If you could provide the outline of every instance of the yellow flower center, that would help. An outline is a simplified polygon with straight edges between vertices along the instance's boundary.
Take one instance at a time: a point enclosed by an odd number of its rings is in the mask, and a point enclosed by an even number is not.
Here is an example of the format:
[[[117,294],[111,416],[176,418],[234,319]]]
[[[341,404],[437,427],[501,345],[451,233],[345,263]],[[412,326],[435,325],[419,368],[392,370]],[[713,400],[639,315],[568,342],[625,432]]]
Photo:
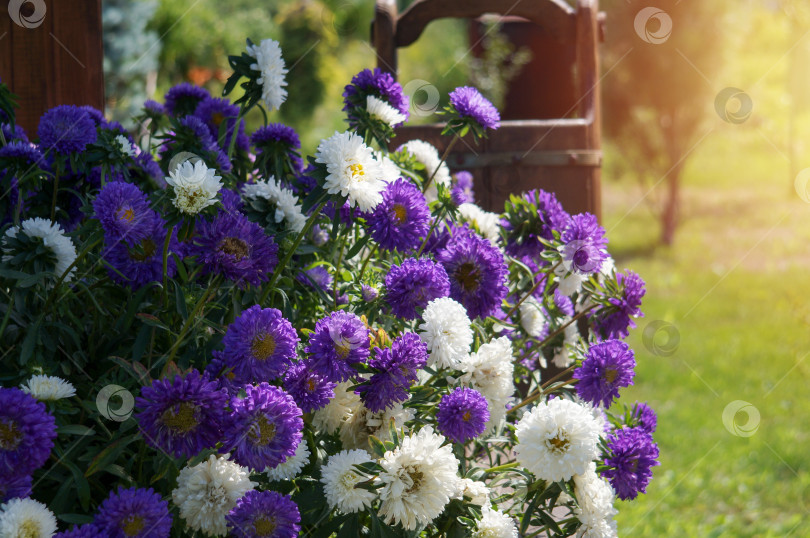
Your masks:
[[[277,526],[275,517],[267,518],[261,517],[254,520],[254,530],[257,536],[271,536],[274,532]]]
[[[547,447],[553,452],[560,454],[566,452],[570,444],[569,440],[566,438],[562,432],[559,432],[556,437],[553,438],[546,441]]]
[[[473,292],[479,287],[480,279],[480,273],[477,267],[472,263],[467,262],[458,267],[454,273],[454,277],[466,292]]]
[[[266,360],[273,355],[276,348],[276,343],[274,338],[272,335],[264,333],[256,336],[253,340],[251,346],[251,352],[254,357],[259,360],[262,361]]]
[[[42,534],[39,526],[36,521],[29,519],[25,519],[19,527],[16,534],[14,534],[15,537],[24,538],[39,538]]]
[[[424,477],[422,472],[414,468],[410,468],[407,473],[410,478],[412,483],[410,487],[405,491],[406,494],[410,494],[416,491],[421,487]]]
[[[130,515],[124,522],[122,529],[126,536],[135,536],[139,534],[143,529],[145,525],[145,521],[142,517],[135,515]]]
[[[248,245],[243,240],[233,237],[227,237],[221,241],[218,248],[219,251],[233,256],[238,260],[248,257],[249,253]]]
[[[604,377],[608,384],[609,383],[613,383],[616,379],[618,375],[618,371],[615,369],[609,369],[605,372]]]
[[[392,208],[393,217],[397,224],[401,225],[405,223],[407,218],[407,209],[401,204],[394,204]]]
[[[338,343],[335,343],[335,349],[338,355],[341,359],[345,359],[348,355],[350,351],[350,350],[349,346]]]
[[[161,416],[162,422],[171,429],[184,434],[193,430],[199,424],[195,417],[196,406],[186,402],[182,402],[178,406],[167,409]]]
[[[133,221],[135,216],[134,211],[131,207],[123,208],[119,211],[118,216],[119,220],[125,221],[129,223]]]
[[[469,410],[465,411],[461,418],[466,422],[468,422],[471,418],[471,413]]]
[[[349,166],[350,172],[352,179],[363,180],[365,174],[363,166],[359,163],[356,163]]]
[[[155,242],[151,238],[147,238],[142,240],[140,244],[140,251],[136,252],[130,252],[130,257],[134,260],[139,262],[143,262],[152,257],[155,253],[157,249]]]
[[[9,423],[0,422],[0,449],[5,450],[12,450],[16,448],[22,437],[17,429],[16,425],[13,421],[7,422]]]
[[[310,392],[314,392],[317,386],[316,380],[312,378],[311,378],[307,380],[307,390]]]
[[[275,425],[269,422],[266,416],[262,415],[257,420],[255,426],[251,428],[250,437],[254,444],[260,446],[266,446],[273,440],[276,434],[276,430]]]
[[[211,119],[212,123],[217,126],[221,124],[224,119],[224,115],[219,112],[215,112],[217,113],[212,114]]]

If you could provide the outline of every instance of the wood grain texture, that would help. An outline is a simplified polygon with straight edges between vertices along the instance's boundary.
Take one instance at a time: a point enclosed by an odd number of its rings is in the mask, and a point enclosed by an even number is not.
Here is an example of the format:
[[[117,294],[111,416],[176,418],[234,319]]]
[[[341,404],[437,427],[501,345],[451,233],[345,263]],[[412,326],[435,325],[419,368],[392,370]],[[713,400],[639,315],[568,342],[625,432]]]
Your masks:
[[[18,121],[31,136],[35,136],[39,119],[45,111],[60,104],[90,105],[100,109],[104,107],[102,30],[101,19],[101,0],[83,0],[79,2],[60,2],[56,0],[43,0],[46,7],[45,19],[36,28],[25,28],[12,22],[6,13],[0,14],[0,35],[9,32],[0,42],[0,76],[18,97]]]

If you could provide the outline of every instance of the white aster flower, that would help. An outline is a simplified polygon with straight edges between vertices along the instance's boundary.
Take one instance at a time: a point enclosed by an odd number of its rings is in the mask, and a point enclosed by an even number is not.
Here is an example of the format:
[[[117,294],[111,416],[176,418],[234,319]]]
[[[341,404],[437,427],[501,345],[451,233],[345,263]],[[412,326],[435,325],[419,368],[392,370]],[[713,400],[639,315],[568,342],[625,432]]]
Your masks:
[[[609,254],[603,262],[599,272],[603,277],[607,277],[611,275],[615,268],[615,262],[613,258]]]
[[[307,219],[298,203],[298,197],[289,189],[281,187],[272,175],[266,180],[259,180],[254,183],[248,183],[243,186],[242,193],[245,198],[251,199],[262,198],[275,206],[274,218],[276,223],[286,222],[289,229],[297,233],[301,231],[305,225]]]
[[[537,338],[542,334],[548,323],[541,306],[534,296],[530,296],[521,303],[519,308],[521,325],[526,332],[532,337]]]
[[[77,255],[75,247],[71,239],[66,236],[60,225],[43,218],[36,217],[23,221],[19,227],[10,227],[5,234],[6,238],[3,259],[4,263],[10,261],[17,253],[11,253],[9,248],[7,239],[16,238],[20,231],[30,238],[40,238],[44,246],[50,250],[56,261],[53,270],[57,278],[61,277],[73,263],[76,259]],[[64,283],[70,281],[75,273],[75,266],[64,279]]]
[[[477,529],[473,532],[473,538],[518,538],[518,532],[514,521],[512,518],[496,509],[492,509],[489,505],[484,505],[482,511],[482,515],[481,519],[478,523]]]
[[[287,83],[285,77],[288,72],[286,68],[281,49],[277,41],[270,39],[261,40],[260,45],[247,46],[247,53],[256,59],[256,63],[250,65],[251,69],[259,71],[261,75],[256,81],[262,85],[262,98],[270,111],[280,108],[287,98],[287,90],[283,88]]]
[[[248,469],[228,460],[229,454],[219,456],[211,455],[209,459],[191,467],[186,466],[179,472],[177,488],[172,491],[173,503],[178,506],[180,516],[189,528],[210,536],[224,536],[228,531],[225,517],[235,506],[238,500],[257,484],[250,481]]]
[[[42,401],[53,401],[74,396],[76,393],[75,387],[67,381],[56,376],[34,375],[25,384],[21,386],[21,390]]]
[[[191,215],[195,215],[205,208],[216,203],[216,197],[222,187],[221,177],[216,175],[216,170],[208,168],[202,160],[198,160],[193,164],[189,161],[183,162],[165,178],[166,183],[173,187],[175,196],[173,203],[176,208],[182,212]]]
[[[405,424],[414,418],[415,413],[412,409],[403,407],[402,403],[398,402],[381,412],[372,412],[358,400],[352,408],[351,412],[340,426],[340,438],[345,449],[362,449],[370,452],[368,440],[371,434],[383,441],[390,440],[389,423],[393,418],[395,430],[401,431],[405,429]]]
[[[122,154],[128,157],[135,157],[137,153],[135,149],[132,144],[126,136],[122,135],[117,135],[115,141],[119,144]]]
[[[475,226],[482,236],[489,240],[495,246],[500,236],[500,215],[490,212],[484,210],[474,203],[462,203],[458,208],[462,220]]]
[[[318,430],[330,434],[334,433],[341,425],[344,421],[352,415],[353,411],[361,405],[360,396],[348,388],[354,384],[350,382],[343,382],[337,384],[334,390],[335,395],[326,406],[318,410],[314,413],[312,423]]]
[[[600,434],[600,427],[589,409],[584,406],[563,398],[556,398],[546,403],[540,403],[521,418],[516,427],[517,442],[515,449],[517,461],[532,473],[539,479],[551,481],[568,480],[574,475],[584,473],[588,467],[589,463],[599,455],[598,443]]]
[[[339,194],[347,197],[351,207],[357,206],[362,211],[367,212],[373,210],[382,200],[381,193],[386,184],[383,180],[383,167],[374,157],[374,153],[357,134],[351,132],[337,133],[329,138],[322,140],[315,154],[316,162],[326,164],[328,174],[325,180],[324,187],[329,194]]]
[[[608,482],[597,475],[595,469],[595,464],[591,461],[585,473],[574,476],[575,492],[577,503],[574,513],[582,524],[576,537],[593,538],[617,538],[617,525],[613,518],[617,511],[614,507],[614,492]]]
[[[569,350],[569,346],[576,344],[579,338],[579,331],[577,323],[571,323],[563,330],[564,336],[564,341],[560,348],[556,350],[552,360],[553,364],[560,368],[567,368],[573,364],[574,358]],[[570,318],[562,319],[562,323],[566,323]]]
[[[477,352],[472,353],[463,361],[459,367],[463,374],[457,381],[468,385],[482,394],[488,402],[488,408],[490,415],[485,432],[492,432],[504,417],[507,411],[506,407],[511,401],[515,390],[513,377],[514,367],[514,359],[511,342],[508,337],[502,336],[480,346]]]
[[[379,162],[382,169],[382,180],[386,183],[390,183],[403,176],[402,172],[398,166],[384,153],[381,151],[377,150],[373,152],[375,159]]]
[[[458,489],[455,495],[452,496],[453,499],[459,499],[468,498],[472,504],[482,506],[489,503],[490,498],[489,496],[490,492],[489,489],[485,483],[467,478],[462,478],[458,484]]]
[[[428,303],[423,314],[423,322],[419,326],[419,337],[425,342],[430,353],[427,365],[432,368],[453,368],[468,355],[473,341],[473,334],[470,320],[464,307],[459,303],[448,297],[441,297],[433,300]]]
[[[575,293],[580,291],[583,282],[587,279],[588,275],[580,273],[576,271],[569,272],[563,264],[559,264],[554,270],[560,293],[569,297]]]
[[[427,142],[420,140],[411,140],[399,148],[405,149],[416,158],[416,160],[425,166],[426,177],[429,178],[433,175],[433,179],[425,193],[426,199],[429,203],[438,200],[438,194],[436,185],[440,184],[449,187],[452,181],[451,175],[446,163],[442,161],[438,151],[434,146]]]
[[[355,487],[358,483],[368,479],[356,471],[354,465],[373,462],[366,451],[358,449],[342,451],[330,457],[327,463],[322,468],[322,477],[320,481],[324,484],[324,490],[328,504],[332,508],[336,508],[341,512],[345,514],[358,512],[370,507],[376,496],[372,491]]]
[[[295,454],[273,468],[266,468],[265,473],[271,481],[291,480],[299,475],[304,466],[309,462],[310,452],[305,439],[301,439],[296,448]]]
[[[368,95],[366,101],[366,109],[370,116],[383,122],[392,127],[400,124],[406,121],[407,117],[383,100],[372,95]]]
[[[451,497],[458,489],[458,461],[453,454],[451,445],[442,445],[445,441],[444,436],[434,433],[432,427],[426,425],[417,433],[404,438],[401,445],[392,451],[386,452],[380,463],[384,470],[378,477],[384,486],[379,490],[382,502],[379,513],[387,524],[400,524],[407,530],[415,530],[420,524],[425,525],[441,514]]]
[[[15,498],[4,504],[0,505],[0,538],[50,538],[56,533],[57,523],[54,514],[42,503],[30,498]]]

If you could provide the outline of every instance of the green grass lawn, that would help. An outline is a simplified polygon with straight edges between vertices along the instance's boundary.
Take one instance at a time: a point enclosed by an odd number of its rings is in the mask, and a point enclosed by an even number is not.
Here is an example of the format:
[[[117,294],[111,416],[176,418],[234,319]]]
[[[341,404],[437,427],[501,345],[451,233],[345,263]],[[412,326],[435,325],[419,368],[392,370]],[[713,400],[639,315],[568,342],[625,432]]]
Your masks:
[[[807,395],[810,355],[810,204],[803,203],[792,189],[786,162],[753,128],[721,126],[707,138],[690,162],[684,176],[684,220],[673,248],[653,248],[658,232],[657,223],[641,203],[627,215],[645,191],[628,181],[605,184],[605,222],[612,252],[620,266],[633,268],[647,280],[644,314],[630,338],[638,360],[636,385],[622,392],[623,401],[647,400],[660,414],[656,435],[662,459],[646,495],[632,502],[618,502],[621,536],[722,536],[759,537],[810,536],[810,455],[810,399]],[[737,399],[752,404],[761,417],[755,433],[747,437],[730,434],[722,419],[725,407]],[[642,336],[645,326],[658,319],[674,325],[680,337],[676,352],[670,356],[658,356],[645,347]],[[745,427],[748,415],[740,411],[736,416],[737,427]],[[666,334],[660,332],[657,341],[666,344]]]

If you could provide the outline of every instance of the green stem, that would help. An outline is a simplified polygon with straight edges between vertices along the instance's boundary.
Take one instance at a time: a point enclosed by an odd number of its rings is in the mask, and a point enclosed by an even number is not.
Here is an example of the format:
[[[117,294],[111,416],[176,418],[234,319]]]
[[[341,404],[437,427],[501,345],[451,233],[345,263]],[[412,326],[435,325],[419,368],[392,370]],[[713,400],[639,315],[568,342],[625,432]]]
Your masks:
[[[51,290],[42,309],[43,314],[47,312],[56,295],[58,290],[66,277],[71,273],[72,269],[76,267],[79,262],[84,256],[88,252],[101,242],[102,238],[100,237],[88,245],[79,253],[74,261],[70,264],[59,278]]]
[[[425,193],[430,185],[434,177],[445,161],[450,152],[460,137],[457,132],[445,150],[442,155],[439,163],[436,168],[426,182],[423,187],[422,192]]]
[[[203,294],[196,304],[192,312],[186,320],[178,336],[176,341],[170,350],[170,353],[167,362],[168,364],[173,360],[192,324],[208,300],[210,293],[215,287],[219,280],[217,277],[213,277],[208,286]]]
[[[336,271],[335,277],[333,281],[333,290],[334,308],[337,309],[338,291],[338,277],[340,273],[340,267],[342,263],[344,251],[348,236],[348,233],[344,233],[342,238],[338,258],[337,263],[335,267]]]
[[[518,462],[510,462],[510,463],[490,468],[484,471],[486,473],[493,473],[511,469],[519,466]]]
[[[538,347],[541,348],[545,346],[549,342],[563,331],[569,326],[574,323],[586,314],[598,306],[599,305],[593,305],[578,313],[574,316],[568,321],[546,337],[543,341],[541,341]]]
[[[162,297],[164,307],[167,303],[168,299],[168,253],[171,239],[173,232],[173,228],[169,228],[166,234],[162,252],[162,272],[163,292]]]
[[[533,294],[543,280],[538,279],[538,280],[534,285],[512,308],[507,315],[505,319],[511,319],[512,316],[524,301]],[[562,262],[558,262],[547,274],[549,275],[546,280],[548,283],[549,278],[553,275],[554,271]],[[539,276],[543,271],[539,271],[534,277],[535,278]]]
[[[361,267],[361,269],[358,280],[361,282],[365,271],[371,258],[374,256],[377,250],[377,245],[375,245],[372,249],[371,251],[364,261]]]
[[[548,392],[540,389],[546,389],[553,383],[557,381],[573,371],[579,365],[574,364],[569,367],[541,385],[541,387],[529,396],[528,396],[522,401],[510,409],[507,413],[508,414],[514,413],[518,409],[533,402]],[[570,380],[566,382],[566,384],[571,381]]]
[[[2,338],[10,317],[11,312],[14,306],[14,292],[16,285],[10,291],[11,293],[9,301],[7,304],[6,311],[1,325],[0,326],[0,343],[2,342]]]
[[[329,202],[328,198],[317,206],[294,242],[293,246],[289,249],[284,258],[280,261],[260,297],[259,304],[263,304],[266,300],[269,294],[280,275],[282,271],[287,265],[303,239],[308,233],[316,221],[320,216],[322,208]]]
[[[55,212],[59,182],[59,169],[60,167],[57,163],[54,179],[52,199],[51,209],[50,214],[50,220],[54,221],[55,216]]]

